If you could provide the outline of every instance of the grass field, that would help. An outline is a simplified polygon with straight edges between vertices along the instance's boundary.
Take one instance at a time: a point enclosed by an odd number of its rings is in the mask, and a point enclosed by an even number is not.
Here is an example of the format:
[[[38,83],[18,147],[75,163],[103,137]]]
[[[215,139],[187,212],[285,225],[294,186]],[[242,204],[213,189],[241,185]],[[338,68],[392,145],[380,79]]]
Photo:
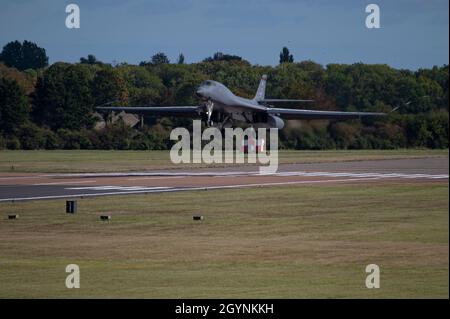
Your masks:
[[[79,212],[74,215],[64,214],[65,204],[63,200],[0,204],[0,297],[30,297],[71,298],[75,297],[214,298],[348,298],[352,297],[371,298],[449,298],[449,207],[447,182],[401,183],[369,184],[285,187],[160,194],[78,200]],[[65,289],[65,266],[71,263],[79,264],[81,274],[81,289]],[[365,288],[365,266],[372,263],[379,265],[381,272],[381,289]],[[19,153],[1,152],[3,170],[6,166],[5,153],[11,159]],[[112,215],[112,221],[100,221],[98,217],[102,212]],[[36,165],[31,170],[41,169],[39,155],[46,152],[36,152]],[[18,213],[20,218],[12,221],[5,218],[8,213]],[[134,159],[145,164],[145,157],[139,157],[141,153],[126,153],[135,155]],[[192,221],[193,214],[205,215],[204,221]],[[304,158],[323,155],[306,152]],[[60,162],[55,168],[64,169]],[[346,156],[344,151],[335,156]],[[127,159],[123,155],[120,164]]]
[[[91,172],[122,171],[139,171],[152,169],[177,168],[200,167],[200,164],[180,164],[176,165],[171,163],[168,151],[112,151],[90,150],[65,150],[47,151],[43,150],[31,151],[13,151],[1,150],[0,155],[0,172]],[[413,158],[448,156],[448,150],[406,149],[408,150],[362,150],[312,151],[279,151],[279,163],[310,163],[340,161],[371,160],[388,159]],[[215,167],[224,166],[220,164],[215,164]]]

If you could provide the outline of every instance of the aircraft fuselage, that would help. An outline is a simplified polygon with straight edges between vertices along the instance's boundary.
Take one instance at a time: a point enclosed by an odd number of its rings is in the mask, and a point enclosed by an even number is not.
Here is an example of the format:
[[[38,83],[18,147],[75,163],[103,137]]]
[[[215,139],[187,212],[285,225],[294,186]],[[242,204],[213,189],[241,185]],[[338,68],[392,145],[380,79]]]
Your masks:
[[[254,99],[249,99],[237,96],[230,91],[226,86],[216,81],[210,80],[203,82],[196,92],[196,93],[205,103],[212,103],[213,111],[212,118],[213,122],[222,122],[226,119],[251,123],[258,127],[258,121],[267,122],[267,117],[264,112],[268,107],[261,105]]]

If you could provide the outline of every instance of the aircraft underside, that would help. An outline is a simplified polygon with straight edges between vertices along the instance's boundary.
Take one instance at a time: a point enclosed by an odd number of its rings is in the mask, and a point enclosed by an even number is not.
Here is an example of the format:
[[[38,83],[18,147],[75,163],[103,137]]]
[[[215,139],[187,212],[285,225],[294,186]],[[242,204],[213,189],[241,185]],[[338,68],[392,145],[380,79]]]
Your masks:
[[[280,118],[276,116],[267,114],[266,112],[256,111],[249,111],[248,108],[245,109],[240,106],[223,105],[219,103],[211,101],[204,102],[204,113],[202,113],[202,120],[209,126],[221,128],[233,127],[236,122],[246,124],[255,128],[275,128],[282,129],[284,126],[284,121]]]

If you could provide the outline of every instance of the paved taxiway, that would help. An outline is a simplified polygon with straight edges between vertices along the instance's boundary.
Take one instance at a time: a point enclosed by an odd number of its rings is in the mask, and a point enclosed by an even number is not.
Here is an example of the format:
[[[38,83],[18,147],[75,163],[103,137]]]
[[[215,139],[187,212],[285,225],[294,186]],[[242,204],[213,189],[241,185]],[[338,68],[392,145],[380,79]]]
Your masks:
[[[298,164],[280,165],[278,173],[271,175],[259,175],[257,166],[245,166],[221,168],[209,168],[185,170],[178,169],[123,173],[44,174],[8,173],[0,174],[0,202],[99,196],[181,191],[215,189],[293,185],[301,185],[368,182],[373,183],[392,181],[400,181],[413,182],[417,181],[436,182],[448,182],[449,172],[449,166],[448,157],[434,158],[342,162],[306,164]]]

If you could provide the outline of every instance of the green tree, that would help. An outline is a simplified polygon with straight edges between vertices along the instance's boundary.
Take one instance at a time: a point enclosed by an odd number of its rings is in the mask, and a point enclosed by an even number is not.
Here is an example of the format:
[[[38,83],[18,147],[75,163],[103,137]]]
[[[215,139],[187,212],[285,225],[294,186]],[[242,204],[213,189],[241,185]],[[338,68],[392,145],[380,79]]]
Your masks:
[[[223,61],[241,61],[243,60],[242,57],[235,55],[225,54],[221,52],[217,52],[211,57],[206,58],[202,61],[204,62]]]
[[[36,71],[30,69],[22,72],[12,67],[8,67],[2,63],[0,63],[0,78],[5,78],[16,81],[25,91],[27,95],[34,91],[35,82],[37,78],[37,74]]]
[[[94,77],[92,84],[92,94],[94,101],[94,105],[101,105],[107,103],[115,102],[117,104],[124,105],[128,103],[128,92],[125,84],[120,74],[117,70],[111,68],[99,70]]]
[[[165,91],[165,87],[162,83],[160,78],[148,68],[137,66],[122,65],[118,67],[117,70],[121,75],[127,87],[127,90],[129,94],[129,104],[134,105],[152,105],[161,103],[161,98]]]
[[[279,62],[280,64],[285,63],[292,63],[294,60],[292,53],[291,55],[288,48],[287,47],[283,47],[282,51],[280,53],[279,58],[280,56]]]
[[[165,64],[169,64],[170,62],[170,61],[166,55],[164,53],[160,52],[152,56],[151,60],[151,64],[156,65]]]
[[[185,62],[185,58],[183,54],[181,52],[178,58],[177,64],[184,64]]]
[[[292,63],[282,63],[276,67],[252,65],[238,56],[218,52],[201,63],[185,64],[181,55],[176,64],[171,64],[163,53],[141,66],[122,64],[115,67],[99,62],[93,55],[82,58],[78,64],[57,63],[46,69],[20,71],[0,63],[0,77],[13,81],[26,90],[18,95],[24,98],[32,92],[34,125],[25,119],[10,121],[9,133],[3,132],[0,147],[17,148],[78,148],[165,149],[171,145],[167,134],[173,126],[190,126],[190,119],[145,117],[145,127],[130,128],[125,123],[109,126],[103,130],[91,130],[93,106],[113,101],[118,104],[145,105],[195,105],[199,103],[194,91],[204,79],[216,80],[226,85],[237,95],[252,98],[262,74],[268,74],[267,96],[275,98],[310,99],[315,100],[315,104],[297,105],[301,107],[323,110],[350,110],[390,112],[396,105],[401,108],[385,117],[346,121],[336,121],[287,122],[286,128],[280,132],[280,147],[302,149],[351,148],[387,148],[412,147],[448,148],[448,65],[415,71],[394,69],[387,65],[347,64],[330,64],[325,67],[311,61]],[[287,49],[282,54],[284,62],[292,62],[293,58]]]
[[[0,59],[8,66],[17,68],[19,70],[33,69],[37,69],[45,67],[48,65],[48,58],[45,49],[39,47],[34,43],[25,40],[23,43],[16,41],[10,42],[4,46],[2,51],[0,54]]]
[[[30,109],[27,97],[23,88],[15,81],[4,78],[0,78],[0,131],[7,133],[11,133],[22,124],[26,122],[29,116]]]
[[[75,130],[92,127],[95,121],[92,115],[93,109],[93,100],[91,94],[91,82],[90,73],[88,69],[82,65],[73,65],[62,63],[56,63],[46,70],[38,79],[33,97],[33,119],[39,124],[46,125],[54,130],[61,128],[65,128]]]
[[[80,63],[83,64],[92,64],[90,65],[99,64],[104,64],[101,61],[97,60],[97,59],[94,55],[90,54],[86,57],[88,58],[81,57],[80,59]]]
[[[22,125],[18,131],[17,135],[20,141],[21,147],[22,149],[26,149],[28,150],[44,148],[46,142],[43,134],[44,130],[43,130],[36,125],[32,123],[29,123]]]

